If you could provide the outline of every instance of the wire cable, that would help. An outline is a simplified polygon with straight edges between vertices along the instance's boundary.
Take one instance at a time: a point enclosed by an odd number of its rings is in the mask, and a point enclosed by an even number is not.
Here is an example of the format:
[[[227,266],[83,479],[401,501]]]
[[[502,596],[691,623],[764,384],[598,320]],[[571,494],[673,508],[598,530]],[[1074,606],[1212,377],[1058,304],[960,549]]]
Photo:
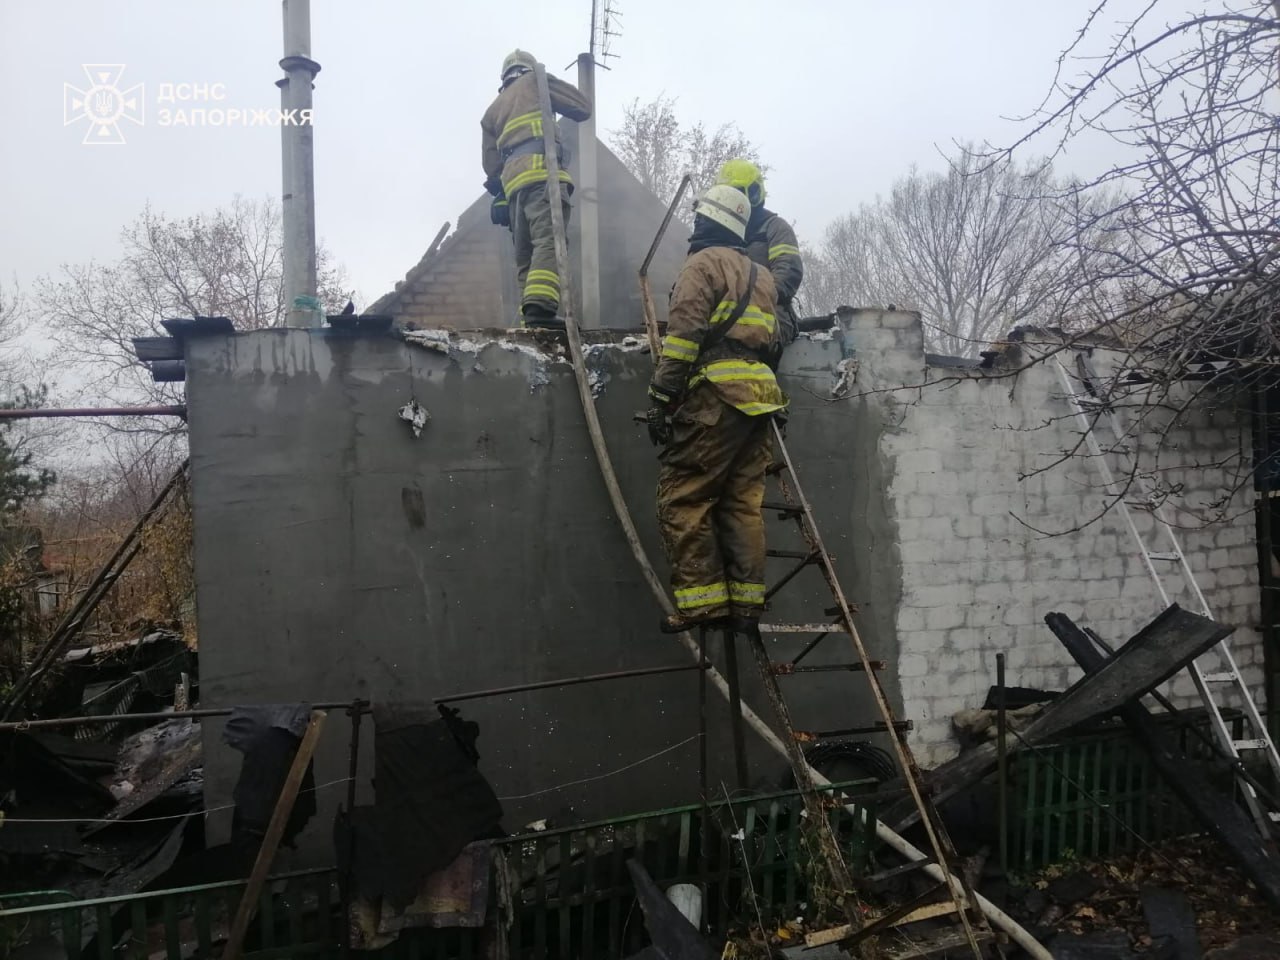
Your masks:
[[[233,809],[235,804],[229,803],[202,810],[147,818],[22,818],[5,816],[0,810],[0,824],[82,824],[87,825],[121,823],[148,823],[183,819],[201,814],[207,815]],[[578,779],[525,794],[499,797],[502,801],[528,799],[570,787],[602,780],[622,773],[674,751],[698,739],[699,733],[614,770],[594,776]],[[349,782],[351,778],[345,777],[320,784],[306,790],[300,790],[299,794],[313,792]]]
[[[525,799],[539,796],[574,786],[606,779],[634,768],[680,748],[699,739],[700,733],[694,735],[659,751],[610,772],[565,783],[526,794],[500,797],[498,799],[504,801]]]
[[[228,803],[218,806],[176,814],[144,818],[25,818],[9,817],[0,810],[0,826],[11,824],[83,824],[87,825],[100,824],[129,824],[159,822],[184,819],[202,814],[207,815],[218,812],[234,809],[235,803]],[[299,791],[299,795],[316,792],[322,789],[349,782],[351,778],[345,777]]]

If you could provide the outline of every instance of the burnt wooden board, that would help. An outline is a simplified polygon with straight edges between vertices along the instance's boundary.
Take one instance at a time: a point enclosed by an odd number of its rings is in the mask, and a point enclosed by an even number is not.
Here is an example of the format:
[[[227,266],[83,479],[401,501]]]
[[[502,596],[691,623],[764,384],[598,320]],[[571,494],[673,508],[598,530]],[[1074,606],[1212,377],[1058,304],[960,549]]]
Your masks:
[[[1160,776],[1210,834],[1230,850],[1243,871],[1272,905],[1280,909],[1280,860],[1267,854],[1263,839],[1252,819],[1232,796],[1220,790],[1205,773],[1203,765],[1185,755],[1160,729],[1145,707],[1139,702],[1129,702],[1120,709],[1120,717],[1147,753]],[[1099,675],[1107,661],[1088,635],[1064,615],[1051,613],[1045,619],[1049,626],[1087,674]]]
[[[1084,722],[1115,713],[1124,705],[1153,689],[1231,633],[1235,629],[1172,605],[1146,626],[1093,673],[1088,673],[1049,705],[1016,737],[1008,737],[1007,752],[1014,753],[1026,744],[1042,743]],[[922,781],[932,792],[935,805],[976,782],[997,767],[997,744],[986,742],[925,774]],[[911,802],[900,802],[887,810],[882,820],[899,832],[917,822],[920,815]]]

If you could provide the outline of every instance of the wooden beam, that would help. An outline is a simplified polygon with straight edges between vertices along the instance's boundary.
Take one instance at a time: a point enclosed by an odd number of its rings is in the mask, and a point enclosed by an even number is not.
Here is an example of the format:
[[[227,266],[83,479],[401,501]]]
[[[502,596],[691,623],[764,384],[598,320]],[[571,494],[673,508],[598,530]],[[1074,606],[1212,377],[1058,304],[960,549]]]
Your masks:
[[[248,927],[253,918],[268,874],[294,806],[305,773],[315,751],[326,716],[324,711],[312,711],[309,722],[278,798],[242,897],[221,960],[239,960]]]
[[[916,909],[890,924],[896,927],[920,921],[949,915],[956,912],[957,906],[953,901],[946,901],[927,905]]]
[[[1150,691],[1230,634],[1235,629],[1182,609],[1174,603],[1132,638],[1096,672],[1087,674],[1043,709],[1007,746],[1007,753],[1045,741],[1087,721],[1116,713],[1125,705]],[[998,744],[985,743],[923,775],[936,805],[987,775],[998,766]],[[885,812],[883,820],[899,833],[920,819],[912,804],[900,802]]]
[[[1280,908],[1280,860],[1267,855],[1263,838],[1251,818],[1232,796],[1221,791],[1204,772],[1203,762],[1189,758],[1171,742],[1144,706],[1137,701],[1126,704],[1120,711],[1120,716],[1169,788],[1177,795],[1211,835],[1229,849],[1244,872],[1273,907]],[[1045,618],[1050,628],[1088,675],[1100,670],[1107,661],[1088,635],[1063,614],[1050,614]]]

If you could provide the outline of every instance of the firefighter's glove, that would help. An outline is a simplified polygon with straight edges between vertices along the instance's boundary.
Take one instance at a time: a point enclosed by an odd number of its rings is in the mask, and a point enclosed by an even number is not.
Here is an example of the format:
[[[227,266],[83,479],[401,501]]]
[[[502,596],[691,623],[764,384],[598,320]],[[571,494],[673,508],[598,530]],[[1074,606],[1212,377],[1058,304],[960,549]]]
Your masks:
[[[664,447],[672,440],[672,429],[668,407],[653,401],[646,414],[647,427],[650,439],[654,446]]]
[[[504,189],[500,177],[493,176],[488,178],[484,182],[484,189],[491,195],[495,197],[504,197]]]
[[[506,227],[510,227],[510,210],[508,202],[505,196],[495,196],[491,203],[491,222],[495,225]]]

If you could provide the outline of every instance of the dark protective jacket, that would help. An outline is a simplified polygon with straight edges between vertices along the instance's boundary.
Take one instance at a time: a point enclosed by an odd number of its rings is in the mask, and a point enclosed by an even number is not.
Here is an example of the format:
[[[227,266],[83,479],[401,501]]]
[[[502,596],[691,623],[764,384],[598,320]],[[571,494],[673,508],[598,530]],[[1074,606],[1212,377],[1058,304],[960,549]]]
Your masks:
[[[748,226],[747,253],[753,261],[768,268],[773,277],[777,293],[777,303],[788,306],[801,285],[803,274],[803,265],[795,232],[787,222],[771,211],[763,207],[753,208],[751,219]]]
[[[722,401],[751,416],[775,412],[785,408],[787,401],[766,361],[778,345],[778,331],[774,313],[775,289],[770,272],[759,270],[744,313],[720,341],[704,351],[702,342],[716,325],[728,319],[746,289],[751,263],[743,251],[724,246],[710,246],[690,255],[681,270],[671,298],[667,330],[660,359],[651,382],[650,396],[668,406],[705,381],[711,385]]]
[[[502,89],[482,117],[482,165],[487,178],[499,177],[508,199],[524,186],[547,181],[545,158],[541,149],[543,130],[536,79],[532,71],[520,76]],[[587,120],[591,113],[590,103],[575,87],[555,77],[547,76],[552,111],[575,121]],[[569,173],[562,168],[559,176],[563,182],[571,184]],[[513,155],[512,150],[527,145]]]

